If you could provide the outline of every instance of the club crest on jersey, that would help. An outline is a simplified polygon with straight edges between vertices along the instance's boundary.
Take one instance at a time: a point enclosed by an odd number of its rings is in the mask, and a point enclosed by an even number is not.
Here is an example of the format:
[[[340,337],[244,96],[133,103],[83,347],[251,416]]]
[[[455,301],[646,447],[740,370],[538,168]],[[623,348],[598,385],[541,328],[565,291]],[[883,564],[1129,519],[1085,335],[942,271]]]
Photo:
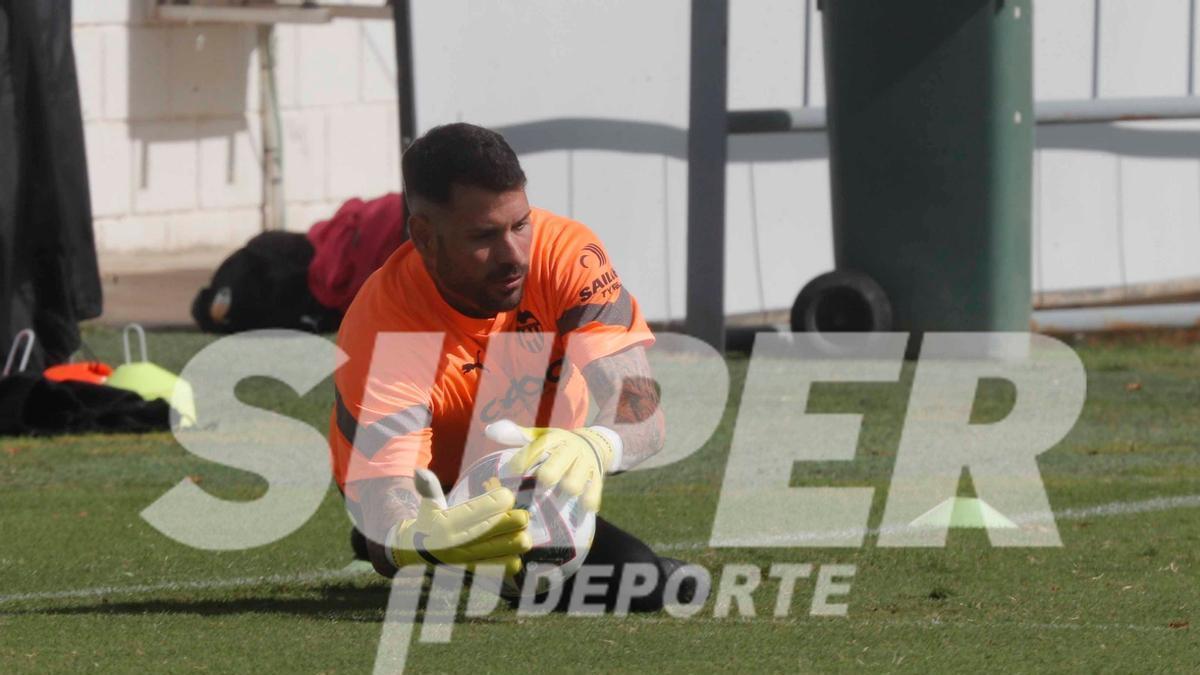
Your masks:
[[[593,267],[602,268],[608,264],[608,260],[606,255],[602,248],[596,243],[590,243],[583,247],[579,260],[579,265],[587,270]]]
[[[542,326],[535,315],[528,311],[518,311],[516,330],[518,334],[518,340],[522,347],[531,352],[538,353],[544,348],[544,335]]]
[[[592,281],[590,285],[586,286],[579,291],[579,297],[581,301],[587,301],[597,294],[604,296],[610,295],[621,288],[619,276],[615,270],[611,269]]]

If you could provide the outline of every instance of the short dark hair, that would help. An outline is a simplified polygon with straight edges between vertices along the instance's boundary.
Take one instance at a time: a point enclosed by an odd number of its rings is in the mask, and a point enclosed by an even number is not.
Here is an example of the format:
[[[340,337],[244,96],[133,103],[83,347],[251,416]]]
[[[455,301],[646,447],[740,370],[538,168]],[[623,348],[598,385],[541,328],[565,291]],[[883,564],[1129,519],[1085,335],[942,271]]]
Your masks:
[[[523,188],[527,181],[516,154],[500,134],[488,129],[467,123],[456,123],[435,127],[414,142],[403,155],[402,168],[405,193],[445,205],[450,202],[452,184],[480,188],[499,193]]]

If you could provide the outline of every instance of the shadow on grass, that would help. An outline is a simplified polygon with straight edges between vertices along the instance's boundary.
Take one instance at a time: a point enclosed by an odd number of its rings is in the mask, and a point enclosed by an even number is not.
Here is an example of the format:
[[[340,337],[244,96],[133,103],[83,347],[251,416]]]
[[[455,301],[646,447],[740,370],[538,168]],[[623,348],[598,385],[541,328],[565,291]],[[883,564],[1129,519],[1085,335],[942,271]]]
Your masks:
[[[390,588],[386,586],[365,587],[348,584],[340,584],[310,590],[284,589],[270,593],[259,591],[252,597],[233,597],[222,599],[159,598],[114,602],[100,598],[85,605],[27,608],[0,611],[0,617],[39,616],[136,615],[227,616],[253,614],[294,616],[327,621],[378,623],[383,621],[389,598]],[[489,616],[465,619],[460,615],[456,623],[489,623],[497,619]],[[416,620],[423,621],[425,600],[424,596]],[[503,612],[507,603],[499,602],[496,610]]]
[[[136,615],[159,614],[210,616],[249,614],[269,614],[292,615],[331,620],[378,622],[382,620],[388,602],[389,587],[365,587],[343,584],[308,590],[287,589],[270,593],[258,592],[252,597],[231,597],[223,599],[160,598],[112,602],[102,598],[84,605],[18,609],[0,612],[0,616],[45,615]]]

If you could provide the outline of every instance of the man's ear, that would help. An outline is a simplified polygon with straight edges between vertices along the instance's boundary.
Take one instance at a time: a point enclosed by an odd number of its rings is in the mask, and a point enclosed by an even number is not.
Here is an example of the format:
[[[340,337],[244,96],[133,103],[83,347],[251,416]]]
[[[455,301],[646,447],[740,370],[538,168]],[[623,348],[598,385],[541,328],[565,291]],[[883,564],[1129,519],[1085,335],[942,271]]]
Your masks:
[[[435,254],[436,241],[433,225],[425,214],[413,214],[409,220],[410,234],[416,249],[423,257],[429,257]]]

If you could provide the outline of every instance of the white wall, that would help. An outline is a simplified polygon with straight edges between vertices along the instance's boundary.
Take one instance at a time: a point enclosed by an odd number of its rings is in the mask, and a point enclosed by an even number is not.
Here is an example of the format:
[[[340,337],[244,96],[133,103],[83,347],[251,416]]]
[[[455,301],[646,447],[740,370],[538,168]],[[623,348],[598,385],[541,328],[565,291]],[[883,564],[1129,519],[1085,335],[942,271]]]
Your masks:
[[[685,272],[686,168],[682,160],[687,116],[688,1],[527,0],[516,14],[510,4],[416,0],[418,120],[422,127],[459,118],[512,129],[531,171],[531,192],[543,203],[590,223],[607,241],[627,283],[653,318],[683,318]],[[1200,236],[1200,124],[1192,121],[1041,127],[1036,157],[1034,282],[1036,290],[1060,290],[1200,276],[1195,254]],[[826,144],[822,134],[731,137],[728,175],[726,308],[731,314],[788,308],[803,283],[832,266]],[[1103,0],[1099,34],[1100,74],[1094,74],[1095,0],[1039,0],[1035,2],[1036,92],[1040,100],[1112,97],[1189,95],[1189,67],[1190,0]],[[811,0],[734,0],[730,22],[730,108],[824,105],[820,16]],[[548,122],[576,117],[571,125]]]
[[[414,0],[417,115],[420,129],[463,119],[503,129],[522,155],[535,202],[586,221],[604,237],[624,278],[652,319],[683,318],[685,269],[688,0],[523,0],[519,3],[466,0]],[[100,247],[109,250],[170,249],[202,244],[236,245],[258,229],[261,185],[257,63],[253,29],[171,27],[146,23],[141,0],[75,0],[77,56],[83,92]],[[1200,242],[1200,123],[1187,122],[1041,127],[1035,163],[1034,285],[1039,291],[1084,288],[1200,275],[1194,252]],[[351,196],[371,196],[396,188],[399,182],[393,44],[389,22],[339,21],[325,27],[280,26],[278,40],[289,227],[302,230]],[[832,267],[826,144],[822,134],[737,137],[729,142],[726,308],[733,314],[786,308],[805,281]],[[1102,0],[1099,77],[1093,61],[1095,0],[1040,0],[1035,3],[1036,91],[1040,100],[1136,96],[1184,96],[1197,86],[1189,52],[1190,0]],[[735,0],[732,4],[730,106],[737,108],[824,104],[820,24],[814,0]]]
[[[544,0],[524,3],[518,15],[506,3],[481,3],[468,0],[421,0],[414,3],[417,120],[422,130],[437,123],[464,120],[502,128],[517,148],[530,179],[530,194],[538,203],[586,222],[601,235],[611,250],[623,279],[652,319],[682,318],[685,303],[686,133],[688,114],[689,1],[685,0],[634,1]],[[804,281],[832,265],[826,148],[823,134],[731,140],[728,197],[726,308],[731,314],[789,305]],[[804,1],[733,2],[730,105],[740,107],[804,104]],[[810,103],[823,104],[823,81],[810,83]]]
[[[1200,276],[1200,264],[1193,253],[1200,244],[1200,122],[1191,120],[1039,128],[1036,169],[1034,286],[1038,291],[1104,287]],[[1099,64],[1095,58],[1094,0],[1055,0],[1036,3],[1036,94],[1039,100],[1089,98],[1095,92],[1104,98],[1186,96],[1195,91],[1196,54],[1189,54],[1189,33],[1198,27],[1189,22],[1191,0],[1103,0],[1099,26]]]
[[[205,246],[234,248],[262,229],[262,155],[259,52],[255,27],[163,24],[148,19],[151,0],[73,0],[75,49],[81,89],[97,241],[102,252],[168,251]],[[395,58],[390,21],[340,21],[325,26],[279,26],[276,40],[283,140],[286,216],[289,229],[306,230],[314,221],[328,217],[343,200],[356,196],[371,196],[399,189]]]

